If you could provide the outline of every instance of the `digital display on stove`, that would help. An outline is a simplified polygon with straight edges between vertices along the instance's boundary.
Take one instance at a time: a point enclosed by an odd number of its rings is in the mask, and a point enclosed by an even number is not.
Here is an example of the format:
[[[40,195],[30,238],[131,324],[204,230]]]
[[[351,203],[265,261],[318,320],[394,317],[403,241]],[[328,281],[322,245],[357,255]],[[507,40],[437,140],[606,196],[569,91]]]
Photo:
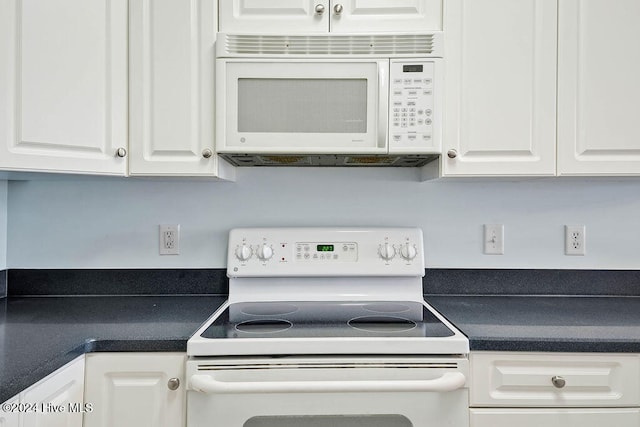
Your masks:
[[[317,252],[333,252],[334,250],[334,245],[324,244],[320,244],[318,245],[317,246]]]

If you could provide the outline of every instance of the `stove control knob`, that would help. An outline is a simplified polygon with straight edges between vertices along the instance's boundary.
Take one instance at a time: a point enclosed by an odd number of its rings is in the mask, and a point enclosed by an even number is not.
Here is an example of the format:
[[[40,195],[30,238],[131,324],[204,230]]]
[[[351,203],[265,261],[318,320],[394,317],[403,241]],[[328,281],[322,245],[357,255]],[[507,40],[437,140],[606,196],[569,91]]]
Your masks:
[[[236,257],[241,261],[245,261],[251,258],[252,254],[252,250],[251,247],[245,244],[240,245],[242,246],[238,246],[235,252]]]
[[[267,245],[268,244],[262,244],[257,250],[257,256],[260,260],[265,261],[269,260],[273,255],[273,249],[272,247]]]
[[[409,244],[411,243],[407,243],[401,246],[400,254],[405,260],[410,261],[414,259],[417,255],[417,251],[414,245]]]
[[[383,244],[381,244],[378,251],[381,258],[385,260],[390,260],[394,257],[396,253],[395,249],[391,244],[387,243]]]

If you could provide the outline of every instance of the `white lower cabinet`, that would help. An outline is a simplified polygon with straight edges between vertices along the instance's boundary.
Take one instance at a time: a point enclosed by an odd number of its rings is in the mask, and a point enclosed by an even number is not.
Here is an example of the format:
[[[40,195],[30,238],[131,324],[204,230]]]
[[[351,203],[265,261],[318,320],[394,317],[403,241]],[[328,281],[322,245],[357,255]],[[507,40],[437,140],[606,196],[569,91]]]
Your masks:
[[[517,425],[521,427],[547,426],[552,427],[584,427],[608,425],[618,427],[640,427],[640,355],[631,354],[520,353],[478,352],[471,355],[470,416],[470,427],[500,427]]]
[[[81,356],[46,377],[7,402],[8,406],[5,410],[5,404],[0,412],[0,427],[82,427],[83,421],[83,412],[86,408],[83,401],[84,381],[84,356]]]
[[[0,413],[0,427],[19,427],[20,418],[20,414],[16,411],[15,412],[10,410],[5,412],[4,408]],[[19,404],[19,397],[17,396],[4,403],[11,405],[9,408],[11,408]]]
[[[82,427],[84,405],[83,401],[84,381],[84,355],[54,373],[21,394],[21,402],[38,405],[38,410],[33,412],[24,412],[22,427]]]
[[[640,425],[640,409],[554,409],[472,409],[470,416],[470,427],[511,427],[515,426],[522,427],[568,427],[572,426],[587,427],[600,427],[604,426],[617,427],[636,427]]]
[[[186,354],[182,353],[98,353],[87,355],[85,402],[94,404],[94,410],[90,413],[85,414],[84,427],[138,427],[143,426],[166,427],[179,427],[185,425],[185,401],[186,397],[184,375]]]

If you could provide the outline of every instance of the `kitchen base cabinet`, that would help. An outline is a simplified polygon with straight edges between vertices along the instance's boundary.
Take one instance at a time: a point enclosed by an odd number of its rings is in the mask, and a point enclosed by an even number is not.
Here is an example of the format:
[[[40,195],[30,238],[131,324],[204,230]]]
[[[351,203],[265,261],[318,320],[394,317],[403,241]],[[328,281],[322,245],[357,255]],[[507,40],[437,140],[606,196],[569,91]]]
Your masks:
[[[628,354],[512,353],[477,352],[471,355],[472,376],[473,386],[470,399],[472,407],[506,406],[511,407],[605,407],[609,406],[622,407],[640,406],[640,355]],[[629,382],[630,377],[637,379]]]
[[[470,416],[470,427],[551,427],[601,427],[605,426],[618,427],[638,427],[640,423],[640,409],[472,409]]]
[[[90,413],[85,414],[84,427],[136,427],[143,426],[166,427],[179,427],[185,425],[185,396],[184,373],[186,358],[185,353],[96,353],[87,355],[85,401],[94,404],[94,410]]]
[[[24,413],[22,427],[38,427],[42,426],[53,427],[82,427],[84,406],[83,401],[85,360],[82,356],[30,388],[21,394],[21,402],[38,405],[38,411]]]
[[[0,427],[20,427],[20,415],[17,411],[15,412],[10,411],[6,412],[0,409]],[[5,402],[11,405],[16,405],[20,402],[18,396]]]
[[[19,405],[8,412],[0,411],[0,427],[82,427],[84,406],[83,398],[84,388],[84,371],[85,357],[81,356],[46,377],[6,403]]]
[[[470,393],[470,427],[537,427],[541,426],[556,427],[590,427],[594,426],[640,427],[640,355],[634,354],[529,353],[522,352],[472,352],[470,356],[471,368]]]

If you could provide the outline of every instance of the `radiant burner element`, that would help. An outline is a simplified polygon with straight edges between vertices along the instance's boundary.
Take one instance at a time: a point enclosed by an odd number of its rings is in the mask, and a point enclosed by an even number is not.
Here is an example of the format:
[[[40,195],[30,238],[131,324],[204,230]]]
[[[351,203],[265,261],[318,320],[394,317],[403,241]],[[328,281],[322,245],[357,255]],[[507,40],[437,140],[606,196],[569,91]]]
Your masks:
[[[402,318],[387,316],[367,316],[353,319],[348,322],[348,325],[356,329],[371,332],[389,333],[390,332],[402,332],[412,330],[417,326],[416,323],[410,320]]]
[[[287,315],[298,311],[298,307],[292,304],[257,304],[253,305],[249,305],[242,308],[242,312],[249,315],[264,316]]]
[[[292,327],[292,323],[285,320],[267,319],[262,320],[252,320],[243,322],[236,325],[235,327],[238,331],[257,334],[281,332],[286,330]]]
[[[410,307],[404,304],[390,303],[378,303],[370,304],[363,306],[365,310],[378,313],[402,313],[410,310]]]

